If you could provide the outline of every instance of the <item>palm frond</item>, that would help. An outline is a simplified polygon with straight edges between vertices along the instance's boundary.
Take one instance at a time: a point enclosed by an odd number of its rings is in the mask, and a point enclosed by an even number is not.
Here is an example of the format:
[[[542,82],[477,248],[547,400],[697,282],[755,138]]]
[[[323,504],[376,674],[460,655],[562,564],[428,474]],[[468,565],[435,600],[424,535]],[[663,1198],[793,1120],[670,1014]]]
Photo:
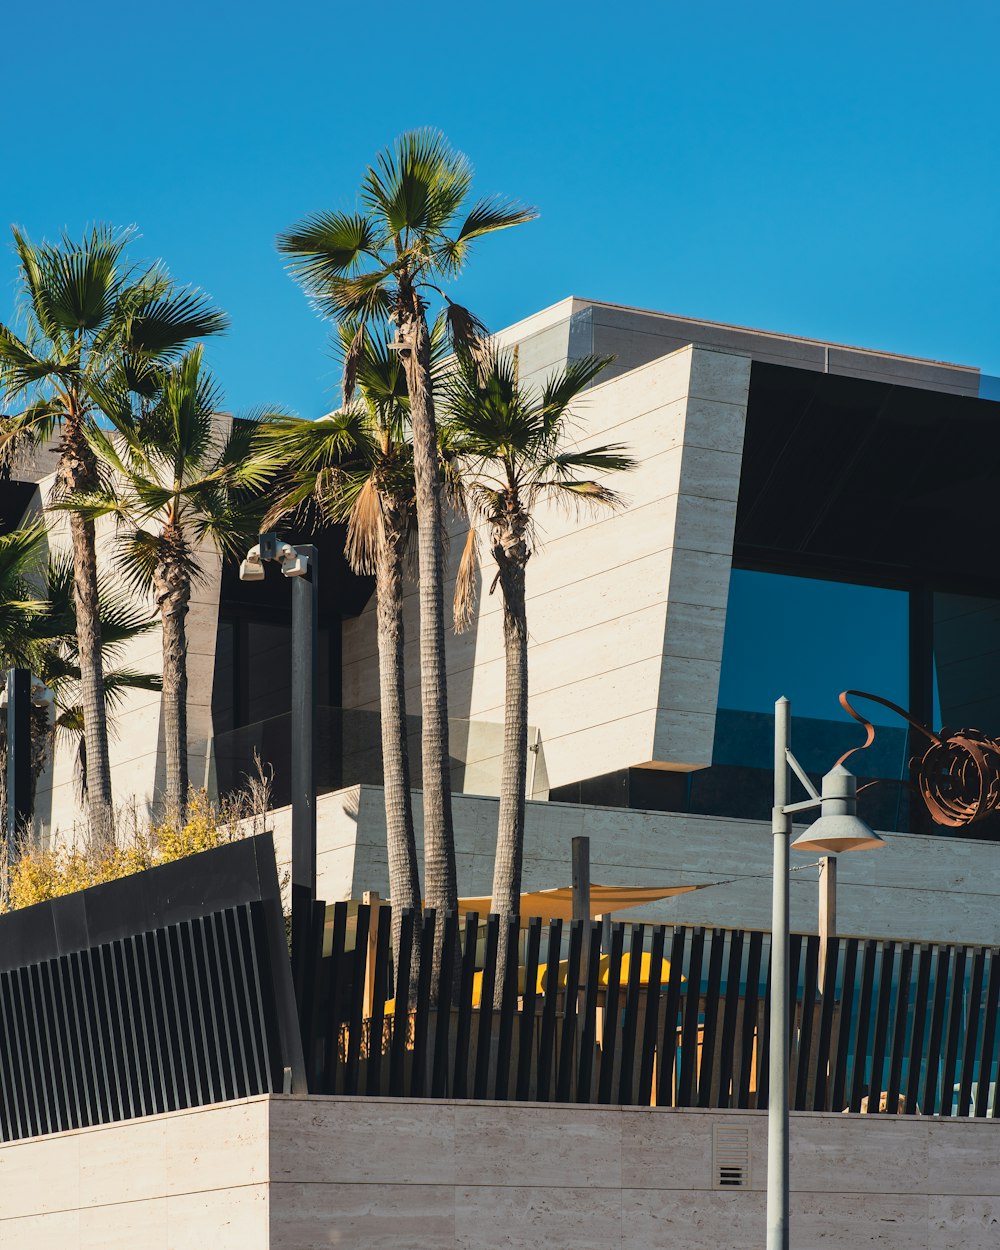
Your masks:
[[[382,506],[376,479],[368,475],[355,493],[349,510],[345,549],[345,554],[352,569],[357,573],[369,574],[375,571],[378,553],[384,540],[384,531]]]
[[[123,338],[123,345],[130,357],[137,359],[171,359],[193,341],[225,332],[229,326],[229,320],[225,313],[214,307],[206,294],[193,287],[173,287],[164,291],[160,282],[143,279],[133,293],[135,306],[130,311]]]
[[[390,148],[382,151],[362,182],[361,197],[367,208],[385,222],[386,231],[391,237],[404,238],[408,233],[417,235],[442,231],[457,211],[471,187],[472,169],[467,158],[453,150],[441,132],[430,127],[407,132],[400,136]]]
[[[330,212],[310,215],[278,237],[277,244],[279,252],[290,257],[289,270],[311,295],[322,292],[329,281],[355,272],[359,261],[364,255],[376,259],[380,244],[375,226],[369,216]]]
[[[476,605],[478,585],[477,576],[479,566],[478,555],[478,533],[470,516],[468,530],[457,574],[453,603],[453,625],[456,633],[461,633],[471,625]]]

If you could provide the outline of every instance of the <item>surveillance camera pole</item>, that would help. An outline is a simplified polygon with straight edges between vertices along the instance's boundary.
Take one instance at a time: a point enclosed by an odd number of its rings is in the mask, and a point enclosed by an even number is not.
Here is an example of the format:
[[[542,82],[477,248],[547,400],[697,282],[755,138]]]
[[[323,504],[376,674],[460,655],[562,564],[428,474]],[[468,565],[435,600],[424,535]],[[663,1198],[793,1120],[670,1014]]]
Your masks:
[[[305,1003],[305,980],[309,939],[312,926],[312,910],[316,895],[317,830],[314,755],[317,681],[318,592],[316,548],[310,544],[295,547],[296,552],[308,560],[306,574],[292,578],[292,703],[291,726],[292,748],[292,950],[293,974],[300,1004]]]
[[[318,626],[317,549],[311,545],[291,546],[272,531],[260,534],[258,544],[251,548],[240,568],[241,580],[258,581],[264,578],[263,563],[271,561],[279,562],[283,575],[293,581],[292,598],[291,781],[292,792],[291,877],[291,953],[293,977],[300,1012],[304,1011],[307,971],[316,889],[316,860],[317,848],[315,780],[314,771]]]

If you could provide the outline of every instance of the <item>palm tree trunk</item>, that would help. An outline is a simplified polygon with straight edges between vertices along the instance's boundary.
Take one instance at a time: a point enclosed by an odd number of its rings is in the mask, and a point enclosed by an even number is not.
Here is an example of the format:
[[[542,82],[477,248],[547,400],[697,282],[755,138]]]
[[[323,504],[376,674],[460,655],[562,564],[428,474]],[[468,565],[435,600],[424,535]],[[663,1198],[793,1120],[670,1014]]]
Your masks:
[[[504,603],[505,682],[504,738],[497,837],[491,909],[500,916],[494,1008],[501,1008],[508,961],[517,955],[507,945],[507,918],[519,915],[524,838],[527,759],[528,676],[525,583],[527,551],[522,532],[509,532],[494,542],[494,555],[497,560]]]
[[[114,840],[113,804],[108,743],[107,707],[105,699],[96,552],[95,523],[70,512],[70,524],[74,569],[74,595],[87,773],[86,788],[91,842],[97,846],[109,846]],[[96,463],[77,416],[70,411],[66,418],[57,474],[60,490],[66,495],[91,489],[97,484]]]
[[[425,892],[427,906],[435,908],[440,922],[445,912],[457,910],[457,879],[451,793],[444,621],[443,530],[441,510],[441,480],[430,366],[430,342],[423,307],[415,290],[406,294],[399,334],[409,350],[404,352],[411,415],[418,528],[422,734],[422,768]]]
[[[166,788],[165,799],[167,812],[182,824],[186,818],[189,784],[187,714],[186,624],[190,595],[190,577],[180,563],[167,559],[157,566],[154,576],[154,588],[162,624],[162,702],[165,742]]]
[[[380,685],[380,707],[386,828],[394,969],[400,966],[402,910],[413,908],[415,920],[410,958],[411,986],[416,987],[420,963],[421,895],[412,806],[405,689],[403,607],[403,575],[406,534],[405,506],[384,500],[384,541],[380,544],[376,569],[377,626]]]

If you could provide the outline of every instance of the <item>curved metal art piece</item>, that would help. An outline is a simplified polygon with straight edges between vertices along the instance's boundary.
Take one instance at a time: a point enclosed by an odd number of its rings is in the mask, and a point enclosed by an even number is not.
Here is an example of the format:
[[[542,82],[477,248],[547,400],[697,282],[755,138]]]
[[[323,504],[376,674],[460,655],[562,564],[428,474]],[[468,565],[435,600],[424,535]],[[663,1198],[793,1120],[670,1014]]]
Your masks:
[[[975,729],[962,729],[954,732],[943,729],[937,735],[913,718],[906,710],[878,695],[857,690],[846,690],[839,695],[839,703],[849,715],[866,728],[866,741],[846,752],[837,762],[841,765],[853,754],[870,746],[875,738],[875,726],[852,706],[850,698],[869,700],[890,709],[930,741],[921,757],[914,756],[911,763],[917,789],[935,823],[950,827],[959,827],[971,824],[1000,811],[1000,742]]]

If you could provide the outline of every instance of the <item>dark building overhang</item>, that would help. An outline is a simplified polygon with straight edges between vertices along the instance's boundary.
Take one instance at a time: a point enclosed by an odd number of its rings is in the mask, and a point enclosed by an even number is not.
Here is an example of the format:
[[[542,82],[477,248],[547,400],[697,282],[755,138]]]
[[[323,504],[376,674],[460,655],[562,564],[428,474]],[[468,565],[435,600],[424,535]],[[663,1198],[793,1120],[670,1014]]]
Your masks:
[[[902,587],[924,584],[965,593],[995,593],[1000,579],[996,554],[997,501],[1000,482],[1000,404],[987,400],[753,361],[733,560],[737,566]]]

